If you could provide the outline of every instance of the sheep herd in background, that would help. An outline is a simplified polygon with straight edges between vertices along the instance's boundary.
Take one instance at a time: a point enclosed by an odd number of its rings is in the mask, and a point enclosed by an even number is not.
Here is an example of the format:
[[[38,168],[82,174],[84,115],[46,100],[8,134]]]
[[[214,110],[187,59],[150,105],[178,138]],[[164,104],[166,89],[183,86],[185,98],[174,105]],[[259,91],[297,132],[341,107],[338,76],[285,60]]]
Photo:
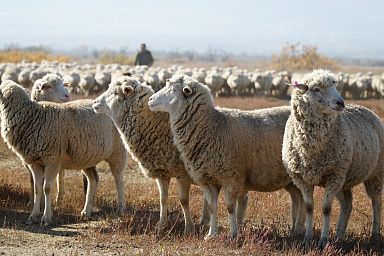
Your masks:
[[[44,192],[44,211],[40,224],[49,226],[52,222],[51,191],[54,178],[58,177],[58,202],[63,195],[63,169],[81,169],[87,180],[85,205],[81,215],[86,219],[91,216],[93,198],[97,188],[98,178],[95,165],[105,159],[109,164],[117,187],[119,214],[125,210],[124,187],[122,173],[129,153],[139,164],[140,169],[145,176],[156,180],[160,196],[160,228],[166,224],[169,179],[176,178],[179,191],[179,198],[185,221],[184,234],[193,234],[194,227],[189,206],[189,191],[192,184],[198,185],[204,193],[201,222],[210,226],[207,239],[217,236],[217,206],[219,191],[223,192],[229,219],[231,239],[237,237],[239,224],[243,221],[248,199],[248,191],[268,192],[286,189],[291,197],[291,233],[305,235],[305,242],[311,242],[313,234],[313,186],[325,186],[323,205],[323,227],[319,244],[322,249],[328,243],[332,199],[336,197],[342,206],[335,236],[344,236],[352,206],[352,187],[363,183],[372,202],[373,215],[372,236],[380,235],[381,215],[381,197],[384,175],[384,126],[380,118],[366,108],[354,105],[345,106],[342,97],[361,98],[384,97],[384,75],[332,73],[320,69],[306,75],[288,72],[258,71],[250,72],[236,68],[187,69],[177,65],[167,69],[116,65],[81,65],[65,63],[45,62],[40,64],[23,62],[18,64],[0,64],[1,81],[0,100],[1,134],[8,147],[18,156],[33,175],[33,209],[27,223],[37,223]],[[292,93],[291,105],[250,111],[215,107],[212,96],[259,95],[283,98]],[[83,99],[69,102],[68,89],[73,94],[87,95],[103,93],[95,100]],[[23,87],[32,87],[32,93]]]
[[[286,98],[290,93],[290,88],[285,84],[292,82],[301,80],[306,73],[300,72],[265,70],[264,71],[256,69],[252,71],[235,67],[219,68],[220,67],[202,68],[187,68],[180,65],[174,65],[167,68],[161,67],[134,66],[114,64],[90,64],[64,63],[44,61],[40,63],[32,62],[23,62],[15,64],[11,63],[0,63],[0,75],[1,81],[10,80],[16,82],[25,87],[30,87],[39,79],[49,73],[59,73],[63,78],[64,82],[71,84],[70,93],[87,96],[93,94],[98,94],[108,89],[109,83],[118,77],[125,74],[129,74],[140,82],[144,82],[152,87],[155,92],[159,90],[165,86],[166,80],[175,75],[187,75],[195,79],[199,82],[208,85],[214,96],[231,96],[235,95],[246,96],[264,96],[282,98]],[[343,72],[338,72],[337,77],[339,82],[337,88],[344,98],[360,99],[375,98],[384,98],[384,74],[374,74],[371,72],[350,74]]]

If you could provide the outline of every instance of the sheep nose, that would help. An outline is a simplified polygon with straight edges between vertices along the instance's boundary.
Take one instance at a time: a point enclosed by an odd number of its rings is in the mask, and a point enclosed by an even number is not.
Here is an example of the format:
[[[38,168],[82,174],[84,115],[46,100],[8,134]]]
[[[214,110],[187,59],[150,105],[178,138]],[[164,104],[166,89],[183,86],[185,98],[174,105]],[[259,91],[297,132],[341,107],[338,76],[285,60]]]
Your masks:
[[[345,104],[343,100],[339,100],[335,103],[340,107],[345,108]]]

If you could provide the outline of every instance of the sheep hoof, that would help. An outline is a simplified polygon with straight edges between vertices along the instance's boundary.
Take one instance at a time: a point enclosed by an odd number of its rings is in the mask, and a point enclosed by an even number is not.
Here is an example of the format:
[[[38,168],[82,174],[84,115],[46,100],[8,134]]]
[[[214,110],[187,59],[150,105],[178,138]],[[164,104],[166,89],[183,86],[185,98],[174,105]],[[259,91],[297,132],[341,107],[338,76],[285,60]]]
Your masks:
[[[29,200],[27,204],[27,208],[31,210],[33,209],[34,201],[33,200]]]
[[[51,225],[52,223],[52,218],[48,216],[44,215],[43,215],[41,219],[41,226],[45,227]]]
[[[292,230],[291,233],[292,235],[297,236],[303,236],[305,233],[305,227],[301,227],[303,228],[297,228]]]
[[[119,216],[123,215],[126,209],[126,207],[119,206],[116,212],[116,215]]]
[[[28,225],[37,224],[39,221],[39,216],[37,215],[30,215],[27,220],[26,223]]]
[[[163,222],[159,222],[156,224],[156,228],[158,232],[159,233],[163,232],[167,227],[167,221],[161,221]]]
[[[230,236],[230,240],[234,241],[235,240],[237,239],[237,232],[233,233],[231,233]]]
[[[371,236],[369,240],[370,243],[376,243],[380,242],[380,238],[381,238],[380,234],[374,233],[372,234],[371,235]]]
[[[81,214],[80,220],[85,221],[91,220],[90,219],[90,214],[86,213],[88,212],[83,211]]]
[[[320,238],[320,240],[318,244],[318,248],[321,250],[323,250],[326,246],[328,242],[328,238]]]
[[[204,238],[205,241],[214,240],[217,236],[217,234],[207,234]]]
[[[194,230],[194,226],[192,223],[191,225],[185,226],[184,233],[185,236],[189,235],[194,234],[195,228]]]
[[[200,225],[204,226],[208,226],[209,224],[209,218],[201,218],[200,221]]]
[[[312,241],[312,236],[305,236],[304,241],[303,239],[302,245],[306,248],[307,248],[311,245]]]

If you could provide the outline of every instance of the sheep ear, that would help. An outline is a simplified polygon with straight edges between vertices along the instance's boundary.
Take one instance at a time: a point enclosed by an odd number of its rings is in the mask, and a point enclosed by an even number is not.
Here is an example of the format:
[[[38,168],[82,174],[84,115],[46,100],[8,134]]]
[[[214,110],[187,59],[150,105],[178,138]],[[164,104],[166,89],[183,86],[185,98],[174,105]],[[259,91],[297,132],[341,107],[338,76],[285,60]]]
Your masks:
[[[192,89],[188,86],[183,87],[183,91],[182,89],[184,95],[187,96],[191,95],[192,93]]]
[[[46,90],[52,87],[50,84],[46,83],[42,83],[40,86],[40,90]]]
[[[304,84],[295,84],[294,87],[295,88],[299,89],[304,92],[307,92],[308,90],[308,86]]]
[[[285,84],[291,86],[295,89],[296,88],[302,90],[304,92],[308,91],[308,86],[306,84],[302,84],[295,81],[295,82],[291,84],[287,83]]]
[[[127,96],[131,94],[134,90],[135,89],[131,86],[123,86],[122,90],[124,95]]]

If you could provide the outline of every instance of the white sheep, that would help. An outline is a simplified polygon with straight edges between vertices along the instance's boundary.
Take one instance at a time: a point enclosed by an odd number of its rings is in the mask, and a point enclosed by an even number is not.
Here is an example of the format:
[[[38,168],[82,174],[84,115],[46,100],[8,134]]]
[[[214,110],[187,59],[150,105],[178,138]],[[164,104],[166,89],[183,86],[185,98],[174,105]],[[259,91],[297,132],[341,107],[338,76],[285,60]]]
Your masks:
[[[80,81],[79,83],[80,93],[84,94],[85,96],[89,96],[91,93],[96,83],[96,82],[95,78],[93,74],[89,72],[85,72],[80,74]]]
[[[339,199],[341,206],[341,211],[336,231],[336,237],[344,236],[352,206],[352,188],[360,183],[364,183],[368,195],[372,201],[373,216],[372,235],[376,236],[380,234],[381,216],[381,201],[384,171],[384,128],[381,119],[367,108],[355,105],[344,106],[344,102],[336,89],[337,79],[335,75],[325,70],[315,70],[304,78],[301,84],[296,84],[292,94],[291,106],[292,112],[287,122],[284,137],[282,155],[283,161],[294,183],[302,192],[306,206],[306,228],[305,243],[313,239],[313,196],[314,186],[323,186],[325,190],[322,204],[323,224],[319,245],[322,249],[327,243],[329,236],[331,207],[335,196]]]
[[[73,71],[69,72],[65,72],[62,77],[64,82],[65,83],[69,84],[69,86],[68,90],[72,93],[77,94],[79,93],[79,89],[80,77],[79,73],[75,72],[76,71]]]
[[[48,102],[37,102],[31,101],[27,91],[17,84],[7,80],[0,87],[1,134],[8,147],[19,156],[23,163],[27,164],[33,175],[35,193],[33,210],[28,219],[28,223],[36,222],[39,215],[42,190],[44,180],[45,209],[41,221],[41,225],[49,225],[52,221],[51,198],[51,189],[53,180],[57,175],[60,169],[83,169],[88,181],[88,185],[85,205],[81,216],[85,218],[90,217],[92,210],[92,202],[97,186],[95,176],[85,168],[94,166],[103,159],[108,162],[115,179],[118,193],[118,212],[124,211],[125,205],[122,172],[125,166],[127,157],[125,149],[119,134],[110,118],[104,115],[94,113],[91,100],[76,101],[60,104]]]
[[[169,115],[165,113],[159,113],[151,112],[147,103],[150,96],[154,93],[153,89],[129,77],[121,77],[109,85],[109,89],[96,99],[93,107],[97,113],[104,113],[110,116],[119,130],[130,153],[135,160],[139,162],[140,169],[146,177],[156,179],[160,194],[160,216],[159,227],[165,225],[167,216],[168,187],[171,178],[176,178],[179,191],[179,199],[184,213],[185,225],[184,233],[188,234],[192,232],[194,228],[189,207],[189,193],[190,187],[193,182],[189,176],[181,159],[179,153],[172,140],[172,136],[169,124]],[[239,221],[243,220],[247,198],[245,197],[239,204]],[[208,214],[205,203],[204,205],[201,222],[203,223],[207,222]]]
[[[25,87],[30,87],[31,85],[29,78],[30,74],[32,70],[28,68],[24,68],[26,69],[22,69],[18,75],[18,80],[17,78],[18,83],[24,86]]]
[[[151,110],[167,112],[170,114],[170,125],[175,143],[187,168],[189,176],[203,189],[205,197],[210,207],[210,229],[206,239],[217,235],[217,207],[218,187],[222,187],[226,206],[229,214],[230,234],[233,239],[237,234],[236,209],[236,200],[250,190],[268,192],[286,188],[291,195],[292,201],[292,228],[294,232],[301,232],[304,214],[301,193],[292,183],[284,167],[280,155],[285,123],[289,116],[290,112],[289,106],[250,111],[243,111],[235,109],[218,108],[214,106],[212,97],[208,87],[187,76],[182,77],[174,77],[170,80],[170,84],[150,97],[149,104]]]
[[[208,72],[205,78],[205,82],[208,87],[214,92],[215,92],[215,95],[218,96],[218,94],[222,89],[224,85],[225,82],[218,69],[213,69]]]

